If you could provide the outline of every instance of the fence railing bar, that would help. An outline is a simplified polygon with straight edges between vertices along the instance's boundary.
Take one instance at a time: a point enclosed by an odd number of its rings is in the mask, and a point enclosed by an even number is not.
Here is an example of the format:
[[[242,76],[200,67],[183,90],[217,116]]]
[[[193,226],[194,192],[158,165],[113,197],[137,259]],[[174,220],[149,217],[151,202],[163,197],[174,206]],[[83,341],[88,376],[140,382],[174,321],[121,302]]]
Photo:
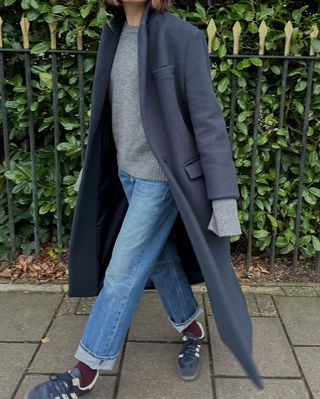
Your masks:
[[[312,95],[313,77],[314,66],[315,62],[312,59],[308,66],[308,73],[306,93],[305,100],[303,125],[301,147],[301,153],[299,165],[299,178],[298,189],[297,208],[295,224],[295,244],[293,252],[292,264],[295,268],[298,264],[299,246],[300,230],[301,221],[302,203],[302,194],[304,186],[304,175],[306,159],[306,155],[307,149],[306,150],[307,140],[307,132],[309,125],[309,114],[311,102]],[[310,38],[316,38],[318,34],[318,30],[316,24],[313,24],[312,29],[310,34]],[[311,56],[315,53],[311,44],[310,47],[310,54]]]
[[[299,243],[301,218],[302,204],[302,195],[304,184],[304,175],[305,167],[306,153],[307,133],[309,122],[308,120],[311,101],[312,91],[312,83],[313,77],[314,61],[310,61],[308,68],[308,74],[304,114],[303,128],[302,132],[301,153],[299,165],[299,180],[298,187],[297,208],[295,224],[295,246],[294,246],[292,262],[293,267],[297,267],[298,261]]]
[[[310,34],[310,39],[316,39],[318,36],[319,35],[319,31],[318,27],[316,23],[315,22],[312,26]],[[320,251],[318,251],[317,250],[315,259],[316,258],[315,262],[316,272],[319,273],[320,273]],[[310,55],[314,55],[315,54],[315,50],[311,44],[310,49]],[[317,232],[318,236],[319,241],[320,239],[320,232],[319,228]]]
[[[253,131],[252,157],[251,158],[251,171],[249,201],[249,215],[248,236],[247,255],[245,267],[245,273],[247,274],[249,270],[250,265],[252,256],[252,246],[253,224],[254,202],[256,182],[256,170],[257,148],[257,138],[259,122],[260,106],[261,102],[262,80],[262,75],[263,71],[262,66],[258,66],[256,87],[255,104]],[[265,37],[267,33],[267,27],[265,23],[261,23],[259,30],[259,55],[263,55],[264,51]]]
[[[39,228],[38,205],[37,175],[36,166],[35,136],[34,129],[34,125],[32,107],[32,91],[31,70],[30,53],[26,52],[24,54],[24,59],[25,75],[27,95],[28,111],[29,132],[30,152],[31,162],[32,184],[32,198],[34,226],[34,235],[35,251],[36,255],[40,255],[39,234]],[[21,22],[21,26],[23,37],[24,48],[28,48],[29,46],[28,34],[29,30],[29,23],[28,18],[22,17]]]
[[[5,79],[3,54],[0,52],[0,88],[2,123],[3,137],[4,159],[4,166],[6,171],[10,171],[10,156],[9,143],[8,122],[6,104],[6,96],[4,84],[2,83]],[[12,184],[11,179],[5,178],[6,182],[7,205],[8,207],[8,222],[10,238],[11,254],[11,259],[14,259],[16,256],[16,241],[14,221],[13,202],[12,188]],[[2,19],[0,16],[0,47],[1,49],[3,44],[2,39]]]
[[[281,81],[281,91],[279,109],[279,122],[278,127],[279,129],[283,128],[284,124],[284,113],[286,102],[286,92],[288,72],[289,60],[284,58],[283,63],[283,67]],[[275,177],[273,195],[273,211],[272,215],[276,221],[277,220],[278,210],[278,194],[280,177],[281,155],[281,148],[277,148],[275,154]],[[268,269],[271,273],[274,269],[276,236],[277,228],[271,225],[271,237],[269,267]],[[293,29],[291,22],[292,21],[288,21],[285,28],[285,44],[284,55],[286,56],[290,54],[291,41]]]
[[[62,54],[80,54],[78,53],[85,54],[96,55],[97,51],[91,50],[87,50],[67,49],[49,49],[42,53],[45,54],[55,54],[53,53]],[[19,49],[11,48],[2,48],[0,52],[27,53],[31,53],[31,49],[27,49],[17,48]]]
[[[229,136],[231,147],[233,149],[234,135],[235,119],[237,91],[238,85],[237,81],[237,77],[233,74],[231,78],[231,93],[230,108],[229,129],[228,127],[229,132]],[[236,22],[233,28],[233,34],[234,40],[233,53],[238,55],[239,51],[239,44],[241,32],[241,26],[239,22]],[[238,60],[233,58],[232,63],[233,70],[237,68]]]
[[[209,53],[210,58],[225,59],[232,59],[236,58],[240,59],[251,58],[253,57],[263,59],[274,59],[279,60],[283,59],[296,60],[311,60],[320,61],[320,56],[315,56],[317,55],[312,56],[308,55],[305,56],[301,55],[293,55],[289,56],[279,55],[274,55],[242,54],[227,54],[220,58],[218,54]],[[53,53],[68,54],[83,54],[96,55],[97,51],[90,50],[62,49],[53,50],[49,49],[44,52],[44,54],[48,53],[49,54]],[[8,48],[0,48],[0,52],[26,53],[32,52],[30,49],[24,49],[18,48],[20,49]]]
[[[77,56],[78,76],[79,100],[79,105],[80,127],[80,132],[81,154],[81,166],[83,166],[85,151],[84,145],[85,131],[85,118],[84,95],[84,66],[83,53],[78,52]],[[83,33],[82,29],[78,31],[77,38],[77,49],[82,52],[83,46]]]
[[[62,206],[61,183],[60,153],[57,149],[57,147],[60,142],[59,112],[58,95],[58,81],[57,58],[57,53],[53,53],[51,57],[52,83],[52,97],[53,107],[54,129],[54,144],[55,166],[55,179],[56,187],[55,185],[56,203],[56,211],[57,241],[59,246],[62,247]],[[57,22],[53,20],[49,25],[50,34],[51,40],[51,48],[56,48],[56,36]],[[59,258],[61,261],[63,258],[63,252],[58,252]]]

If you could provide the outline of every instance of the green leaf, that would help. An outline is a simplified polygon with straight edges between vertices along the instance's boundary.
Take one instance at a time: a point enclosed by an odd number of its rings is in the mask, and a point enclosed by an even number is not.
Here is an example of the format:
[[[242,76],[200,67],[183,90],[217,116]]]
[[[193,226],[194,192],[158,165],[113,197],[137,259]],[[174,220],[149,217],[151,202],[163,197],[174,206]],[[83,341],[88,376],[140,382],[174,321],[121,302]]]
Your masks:
[[[318,39],[316,39],[312,38],[311,40],[311,44],[314,49],[317,53],[320,53],[320,40]]]
[[[251,111],[242,111],[244,112],[240,112],[238,116],[238,120],[241,122],[243,122],[249,117],[253,114],[252,113]]]
[[[250,33],[257,33],[258,31],[258,27],[256,23],[252,21],[252,23],[251,21],[248,25],[248,29]]]
[[[51,12],[54,14],[63,14],[67,12],[68,12],[68,11],[67,7],[60,5],[56,5],[52,7]]]
[[[84,61],[84,72],[86,72],[86,73],[93,69],[94,65],[95,67],[95,61],[96,63],[95,59],[90,58],[86,58]]]
[[[272,65],[271,67],[272,73],[273,71],[276,75],[280,75],[281,73],[281,71],[279,67],[275,65]]]
[[[307,81],[301,80],[296,84],[296,85],[294,89],[294,90],[299,92],[305,90],[307,86]]]
[[[253,236],[258,239],[262,239],[267,237],[269,234],[270,233],[266,230],[258,230],[253,232]]]
[[[295,100],[294,98],[293,103],[296,109],[300,115],[303,115],[304,111],[304,107],[303,104],[296,99]]]
[[[285,136],[287,138],[289,137],[289,133],[288,128],[278,128],[276,131],[277,135],[281,136]]]
[[[312,236],[312,243],[314,248],[318,253],[320,250],[320,241],[316,236]]]
[[[36,101],[33,101],[31,107],[31,111],[36,111],[39,105],[40,104]]]
[[[248,187],[244,185],[242,185],[240,189],[241,195],[244,200],[248,199],[249,195]]]
[[[51,206],[52,204],[48,202],[46,203],[45,203],[42,205],[41,206],[39,210],[39,214],[45,214],[49,212],[51,208]]]
[[[233,12],[238,13],[242,17],[245,12],[247,11],[247,5],[245,4],[241,4],[242,3],[238,4],[235,4],[231,6],[232,13]]]
[[[309,6],[307,5],[302,7],[298,9],[297,9],[292,12],[292,17],[297,24],[301,22],[300,21],[302,16],[303,11],[307,9]]]
[[[90,5],[85,5],[80,8],[80,13],[82,17],[83,18],[85,19],[90,13],[91,9]]]
[[[60,122],[66,130],[72,130],[78,128],[79,128],[80,124],[75,118],[69,118],[61,117],[60,120]]]
[[[266,6],[262,5],[261,8],[262,8],[261,12],[258,12],[257,15],[257,19],[264,19],[268,16],[270,16],[274,14],[274,10],[271,8],[267,8]]]
[[[309,187],[309,191],[314,195],[320,198],[320,189],[315,187],[311,187],[310,189]]]
[[[299,239],[299,246],[304,246],[308,244],[311,240],[311,235],[304,235],[306,236],[301,236]]]
[[[308,155],[308,160],[311,167],[314,167],[316,165],[319,158],[317,151],[311,151]]]
[[[218,91],[221,93],[226,92],[224,91],[228,88],[230,81],[231,80],[227,77],[224,78],[219,82],[218,87]]]
[[[37,20],[37,18],[38,18],[40,14],[39,12],[35,10],[32,10],[28,12],[27,15],[28,20],[31,21]]]
[[[16,2],[16,0],[5,0],[4,2],[4,6],[9,6]]]
[[[277,221],[272,215],[268,214],[267,215],[267,216],[269,219],[273,227],[278,227],[278,223]]]
[[[262,200],[261,199],[257,199],[259,200],[255,200],[257,201],[255,202],[259,209],[263,211],[264,209],[264,205]]]
[[[251,57],[250,59],[249,57],[250,62],[254,65],[261,67],[262,65],[262,60],[259,58],[255,57]]]
[[[303,197],[306,202],[310,204],[315,205],[317,204],[317,201],[315,197],[311,192],[310,194],[310,190],[306,189],[304,189],[302,193]]]
[[[39,73],[40,80],[46,84],[51,90],[52,88],[52,75],[48,73],[44,72],[40,72],[42,73]]]
[[[39,4],[38,4],[37,0],[29,0],[30,2],[30,4],[33,8],[38,9],[39,8]]]
[[[223,44],[219,47],[218,52],[218,56],[221,58],[225,56],[227,52],[227,49],[225,45]]]
[[[37,44],[31,48],[31,53],[34,54],[45,53],[49,48],[50,50],[50,43],[48,42],[42,42]]]
[[[205,19],[206,17],[206,9],[197,1],[195,5],[196,7],[197,12],[198,12],[202,19]]]
[[[288,244],[288,243],[285,237],[283,236],[277,236],[276,239],[275,244],[276,242],[276,247],[279,248],[286,248]]]

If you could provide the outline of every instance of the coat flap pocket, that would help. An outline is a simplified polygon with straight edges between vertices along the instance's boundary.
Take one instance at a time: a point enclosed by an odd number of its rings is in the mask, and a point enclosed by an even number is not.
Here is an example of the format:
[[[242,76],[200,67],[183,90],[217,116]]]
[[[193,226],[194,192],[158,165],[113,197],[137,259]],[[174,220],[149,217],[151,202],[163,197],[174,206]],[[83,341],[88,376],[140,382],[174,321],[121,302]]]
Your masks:
[[[164,66],[163,66],[152,71],[153,76],[155,79],[162,78],[166,77],[173,76],[174,72],[175,65],[173,64],[169,64]]]
[[[202,175],[203,175],[203,171],[201,165],[200,157],[198,155],[197,157],[190,160],[185,163],[184,164],[184,168],[190,179],[194,179]]]

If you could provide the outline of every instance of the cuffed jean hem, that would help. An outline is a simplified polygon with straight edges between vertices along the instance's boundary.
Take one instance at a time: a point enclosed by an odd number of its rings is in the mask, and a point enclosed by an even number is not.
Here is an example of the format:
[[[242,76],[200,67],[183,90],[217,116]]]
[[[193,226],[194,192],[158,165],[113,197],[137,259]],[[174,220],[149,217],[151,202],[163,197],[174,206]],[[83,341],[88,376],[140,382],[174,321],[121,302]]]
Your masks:
[[[92,353],[89,352],[87,348],[85,348],[81,342],[80,342],[76,351],[74,355],[75,358],[81,361],[86,364],[93,369],[110,370],[114,368],[116,362],[119,355],[119,353],[113,357],[106,358],[102,358],[97,356]]]
[[[176,323],[172,321],[169,315],[168,318],[171,323],[175,329],[179,332],[181,332],[195,320],[204,312],[203,308],[199,307],[197,307],[196,311],[183,323]]]

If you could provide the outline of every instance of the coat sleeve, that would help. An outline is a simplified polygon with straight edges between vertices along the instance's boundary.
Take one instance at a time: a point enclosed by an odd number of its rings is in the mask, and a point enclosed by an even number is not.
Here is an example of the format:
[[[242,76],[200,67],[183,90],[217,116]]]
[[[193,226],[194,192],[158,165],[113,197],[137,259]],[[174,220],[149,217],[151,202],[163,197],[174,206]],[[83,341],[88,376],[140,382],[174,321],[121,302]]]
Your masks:
[[[208,227],[208,229],[212,231],[220,237],[225,236],[238,235],[242,234],[241,229],[239,218],[238,219],[237,203],[236,199],[223,199],[219,200],[212,200],[212,215]]]
[[[184,73],[185,93],[189,115],[192,123],[196,144],[200,158],[205,180],[207,195],[208,200],[227,198],[234,198],[236,199],[240,197],[236,175],[236,171],[232,156],[232,151],[223,114],[217,102],[211,79],[211,69],[209,56],[205,37],[201,30],[197,29],[192,34],[185,49],[184,68]]]

